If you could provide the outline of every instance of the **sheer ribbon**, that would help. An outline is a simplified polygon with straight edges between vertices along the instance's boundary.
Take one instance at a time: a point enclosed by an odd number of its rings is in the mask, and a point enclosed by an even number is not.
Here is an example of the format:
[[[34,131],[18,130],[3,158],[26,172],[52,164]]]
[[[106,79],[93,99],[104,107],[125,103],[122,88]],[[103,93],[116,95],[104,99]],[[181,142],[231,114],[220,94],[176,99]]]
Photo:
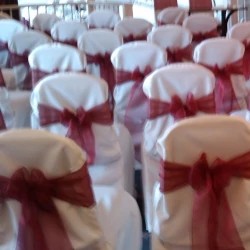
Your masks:
[[[250,151],[233,159],[228,161],[224,161],[217,159],[210,168],[206,159],[206,155],[204,152],[193,166],[189,166],[165,161],[161,163],[160,174],[160,191],[164,193],[172,192],[188,185],[190,185],[194,190],[195,194],[193,206],[192,227],[192,250],[214,250],[225,249],[244,250],[244,248],[236,227],[227,198],[225,191],[225,189],[230,183],[232,178],[241,178],[250,179]]]
[[[245,52],[243,58],[243,69],[244,75],[246,80],[249,80],[250,76],[250,43],[247,43],[247,41],[243,41],[243,43],[245,46]]]
[[[47,179],[39,169],[33,169],[30,171],[26,168],[20,168],[9,178],[4,176],[0,176],[0,200],[6,200],[11,199],[19,201],[22,205],[21,212],[21,216],[18,227],[19,227],[17,241],[18,250],[53,250],[57,249],[64,250],[72,250],[73,248],[68,236],[65,228],[55,205],[53,199],[58,199],[69,203],[76,206],[85,207],[91,207],[95,203],[91,187],[91,183],[86,166],[85,164],[81,169],[73,173],[68,174],[62,177],[51,179]]]
[[[123,39],[123,43],[126,43],[134,41],[142,41],[147,40],[147,34],[138,35],[130,34],[128,36],[124,36]]]
[[[77,40],[73,39],[64,40],[54,39],[53,40],[54,42],[59,43],[60,43],[72,46],[77,48]]]
[[[189,0],[189,10],[211,10],[212,8],[212,1],[210,0],[201,0],[203,1],[197,0]]]
[[[57,68],[51,71],[52,72],[45,71],[39,70],[41,69],[31,69],[32,85],[34,89],[35,87],[40,80],[45,77],[49,75],[54,74],[59,72],[64,72],[73,71],[69,69],[63,70],[58,71],[60,70]],[[75,71],[80,73],[80,72],[84,73],[86,72],[84,68],[83,70],[79,71]]]
[[[107,52],[103,55],[99,53],[94,55],[86,54],[88,64],[92,64],[99,65],[100,69],[100,76],[108,83],[109,91],[111,95],[112,102],[113,104],[113,93],[115,82],[114,70],[110,57],[111,55]]]
[[[78,108],[74,113],[66,108],[59,110],[51,106],[42,104],[38,104],[39,115],[40,125],[45,126],[57,123],[61,123],[63,125],[68,128],[66,136],[74,141],[87,153],[88,159],[88,164],[91,165],[94,163],[95,155],[95,142],[94,135],[92,129],[92,123],[95,123],[103,125],[112,125],[112,117],[109,106],[108,101],[100,105],[94,107],[88,111],[84,110],[82,106]]]
[[[226,65],[222,68],[219,68],[217,64],[213,66],[208,65],[204,64],[201,64],[213,72],[216,78],[215,93],[216,113],[222,112],[229,113],[234,110],[240,109],[237,98],[234,91],[233,86],[231,79],[231,75],[243,75],[243,62],[241,59],[239,60]]]
[[[187,47],[181,48],[177,48],[169,49],[171,48],[166,48],[166,50],[168,58],[168,62],[171,63],[179,62],[183,62],[184,60],[193,61],[192,56],[192,46],[190,45],[185,46]]]
[[[154,119],[161,116],[171,114],[174,118],[175,120],[182,119],[188,117],[195,116],[198,111],[206,113],[215,113],[214,93],[195,99],[192,93],[188,93],[186,97],[186,101],[187,102],[183,103],[179,96],[175,95],[171,97],[171,102],[166,102],[156,99],[148,99],[149,107],[148,111],[149,109],[148,119]]]
[[[22,64],[23,65],[25,66],[26,72],[24,79],[22,83],[23,83],[23,89],[26,90],[31,90],[32,88],[32,82],[31,71],[28,60],[29,53],[28,51],[24,51],[23,54],[19,54],[11,52],[9,52],[11,63],[13,67],[17,66]]]
[[[5,130],[6,128],[6,126],[4,118],[1,109],[0,112],[0,130]]]
[[[8,43],[6,42],[4,42],[0,40],[0,52],[4,51],[8,52],[8,56],[7,61],[5,67],[7,68],[11,68],[11,64],[9,56],[9,52]]]
[[[214,29],[208,32],[205,32],[193,33],[193,41],[196,42],[200,43],[201,42],[207,39],[217,37],[218,33],[217,35],[217,29],[218,28]]]

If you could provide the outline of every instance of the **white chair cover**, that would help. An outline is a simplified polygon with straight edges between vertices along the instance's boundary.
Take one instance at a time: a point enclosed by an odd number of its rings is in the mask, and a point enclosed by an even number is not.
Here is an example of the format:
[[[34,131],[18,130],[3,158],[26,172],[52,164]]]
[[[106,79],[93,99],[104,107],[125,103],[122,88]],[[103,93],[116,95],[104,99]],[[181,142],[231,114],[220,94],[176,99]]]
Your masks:
[[[182,24],[184,20],[188,15],[188,11],[186,9],[177,7],[169,7],[164,9],[158,13],[157,18],[158,25],[173,24],[175,24],[182,25]]]
[[[148,34],[151,30],[152,28],[152,24],[146,20],[145,19],[129,17],[125,17],[125,18],[116,23],[114,30],[117,33],[123,38],[123,43],[128,42],[133,39],[134,41],[139,40],[146,40],[146,38]],[[129,37],[130,35],[131,37],[131,38]]]
[[[169,24],[171,25],[165,25],[161,27],[158,27],[151,32],[149,34],[147,39],[148,41],[158,45],[165,50],[168,49],[173,53],[174,53],[174,51],[186,48],[191,45],[192,40],[192,36],[191,32],[187,29],[181,26],[177,25],[173,25]],[[191,52],[190,55],[192,56]]]
[[[55,123],[44,127],[40,126],[39,121],[39,117],[38,104],[43,104],[48,105],[60,110],[66,108],[74,112],[78,108],[82,106],[84,110],[88,110],[107,101],[108,97],[108,87],[105,81],[87,74],[73,73],[60,73],[48,77],[41,80],[32,93],[31,100],[31,106],[33,111],[32,118],[32,128],[42,128],[54,133],[64,136],[66,135],[68,128],[59,123]],[[124,163],[118,138],[112,126],[108,125],[94,124],[92,126],[95,143],[95,156],[94,163],[89,167],[89,171],[93,185],[116,185],[124,187]]]
[[[250,111],[246,109],[245,109],[243,110],[242,110],[231,112],[231,114],[229,115],[233,116],[240,117],[249,122],[250,122]]]
[[[192,166],[197,162],[203,152],[206,153],[208,163],[210,167],[217,158],[227,161],[250,151],[250,129],[249,124],[242,120],[235,117],[221,116],[216,116],[206,116],[198,118],[184,120],[167,130],[164,135],[158,142],[158,151],[162,159],[165,161]],[[155,190],[154,203],[155,218],[153,232],[152,242],[153,250],[179,249],[188,250],[192,249],[192,220],[193,206],[195,194],[194,190],[188,185],[174,191],[166,193],[160,193],[158,184]],[[229,185],[225,189],[226,195],[233,217],[238,232],[243,244],[244,249],[250,249],[249,240],[250,236],[248,228],[249,223],[248,212],[250,208],[248,200],[249,194],[249,181],[241,178],[232,178]],[[200,228],[208,226],[201,223]],[[229,242],[235,239],[224,239]]]
[[[29,63],[32,70],[37,70],[52,74],[58,71],[60,72],[67,71],[76,71],[83,72],[86,66],[86,58],[84,53],[82,53],[77,49],[71,46],[59,44],[58,42],[53,44],[47,44],[40,46],[34,50],[32,52],[29,56]],[[33,81],[34,85],[36,81]]]
[[[18,32],[27,30],[27,27],[22,24],[22,23],[12,19],[1,19],[0,22],[0,28],[1,26],[0,33],[0,41],[3,43],[8,43],[13,35],[14,34]],[[8,52],[6,51],[0,51],[0,69],[5,67],[7,63],[8,59]]]
[[[56,23],[55,23],[51,30],[51,36],[55,41],[68,43],[72,42],[72,43],[76,41],[77,42],[79,38],[87,29],[86,25],[85,24],[71,21],[60,21]]]
[[[217,65],[220,69],[227,65],[242,59],[244,52],[244,47],[242,43],[234,39],[224,38],[216,38],[210,39],[205,41],[197,46],[194,52],[194,62],[201,64],[205,64],[209,66],[213,66]],[[247,97],[248,93],[247,91],[246,84],[244,76],[239,74],[235,75],[232,74],[230,78],[231,78],[232,85],[239,105],[240,109],[245,109],[247,106]]]
[[[188,93],[192,93],[195,100],[201,97],[213,94],[215,83],[215,79],[212,73],[204,67],[190,63],[181,63],[179,64],[172,64],[156,71],[145,80],[143,87],[144,92],[149,99],[149,100],[154,99],[166,102],[171,102],[171,98],[175,95],[179,96],[182,102],[185,104]],[[172,126],[175,122],[174,117],[170,114],[159,116],[154,119],[148,119],[144,127],[142,147],[142,156],[144,192],[145,206],[145,213],[147,225],[147,230],[152,231],[153,216],[152,197],[154,189],[159,177],[158,176],[160,160],[156,147],[157,140],[160,138],[167,128]],[[198,116],[206,114],[204,112],[198,111],[196,115]]]
[[[8,44],[9,48],[9,51],[14,54],[21,56],[23,55],[28,58],[28,54],[30,54],[33,50],[39,46],[45,44],[50,43],[53,41],[48,36],[43,33],[42,32],[29,30],[30,31],[25,31],[14,34],[10,40]],[[30,73],[26,65],[22,63],[15,65],[13,65],[13,69],[15,77],[15,80],[18,88],[22,89],[23,88],[23,84],[27,85],[27,81],[26,77],[30,76]],[[31,77],[29,77],[30,82],[29,83],[31,87]],[[26,83],[23,82],[26,81]]]
[[[123,45],[115,50],[112,54],[111,59],[115,70],[127,71],[132,73],[138,67],[140,72],[144,72],[147,67],[150,67],[152,71],[165,65],[167,60],[167,56],[165,52],[159,47],[153,44],[148,43],[144,42],[134,42]],[[132,79],[128,81],[123,83],[116,86],[114,90],[115,107],[114,110],[114,121],[124,124],[124,120],[126,109],[128,105],[130,97],[130,92],[135,83]],[[146,117],[147,103],[143,103],[134,110],[130,110],[131,117],[127,117],[129,118],[130,125],[134,124],[135,126],[139,128],[138,131],[133,133],[132,137],[134,145],[137,146],[141,144],[142,134],[144,123]]]
[[[88,19],[87,17],[88,27],[91,28],[107,28],[112,29],[114,28],[116,23],[120,20],[120,18],[117,14],[110,10],[105,10],[95,10],[89,14]]]
[[[53,14],[38,14],[33,20],[33,26],[35,30],[38,30],[47,33],[49,35],[51,34],[51,30],[54,24],[62,19]]]

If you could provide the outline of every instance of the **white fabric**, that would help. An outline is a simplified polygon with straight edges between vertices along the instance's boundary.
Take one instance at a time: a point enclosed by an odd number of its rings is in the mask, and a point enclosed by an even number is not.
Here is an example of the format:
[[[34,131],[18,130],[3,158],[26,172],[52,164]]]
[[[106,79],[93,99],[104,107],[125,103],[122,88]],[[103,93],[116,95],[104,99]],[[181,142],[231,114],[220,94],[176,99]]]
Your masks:
[[[87,28],[85,24],[71,21],[60,21],[56,23],[55,23],[51,30],[51,35],[53,39],[61,41],[68,40],[73,40],[71,39],[78,41],[79,37],[87,30]]]
[[[93,29],[86,32],[79,38],[78,42],[78,46],[79,50],[85,52],[83,53],[92,55],[99,54],[105,55],[105,53],[110,53],[110,54],[117,48],[121,45],[121,40],[119,36],[114,32],[110,30],[106,29]],[[98,65],[92,64],[88,64],[86,68],[87,72],[96,76],[100,77],[100,68]]]
[[[179,48],[184,48],[189,45],[192,41],[192,36],[191,32],[187,29],[181,26],[175,25],[166,25],[158,27],[151,32],[149,34],[147,39],[148,41],[158,45],[162,48],[164,49],[168,48],[172,49]]]
[[[232,63],[239,60],[243,57],[245,49],[244,50],[244,45],[240,42],[234,39],[226,38],[212,38],[214,39],[209,39],[203,42],[196,47],[194,53],[194,62],[204,64],[211,66],[215,66],[217,64],[219,68],[222,68],[228,64]],[[231,75],[231,79],[233,88],[239,104],[240,109],[245,109],[247,105],[246,101],[247,95],[247,91],[245,79],[243,75]]]
[[[0,41],[2,42],[6,42],[8,43],[11,38],[14,34],[18,32],[27,30],[27,27],[22,24],[22,23],[12,19],[0,19]],[[5,67],[7,60],[8,56],[8,52],[4,51],[0,51],[0,68],[1,68]]]
[[[15,54],[21,55],[26,52],[30,53],[31,52],[36,48],[44,44],[51,43],[52,41],[50,37],[41,32],[37,31],[30,30],[28,31],[19,32],[13,35],[8,44],[9,48],[10,51]],[[21,64],[20,65],[14,66],[13,69],[15,76],[15,80],[18,87],[21,88],[24,80],[28,72],[27,73],[27,68],[25,65]]]
[[[240,117],[249,122],[250,122],[250,111],[246,109],[242,110],[231,112],[232,113],[229,115],[234,116]]]
[[[12,69],[2,68],[4,69],[0,69],[3,77],[6,88],[10,90],[16,89],[16,81],[14,71],[12,67]]]
[[[120,19],[120,18],[117,14],[110,10],[94,10],[94,11],[90,13],[87,19],[88,24],[88,28],[92,26],[96,28],[108,28],[113,29],[115,25]]]
[[[180,63],[178,64],[173,64],[160,69],[151,74],[144,82],[143,87],[144,92],[149,99],[157,99],[166,102],[170,102],[173,95],[178,95],[184,104],[188,93],[192,93],[195,99],[211,94],[214,90],[215,82],[215,78],[211,72],[204,67],[190,63]],[[145,204],[147,227],[150,232],[153,222],[152,199],[153,191],[158,179],[158,176],[160,160],[155,146],[157,141],[169,126],[170,128],[175,122],[172,115],[164,115],[151,120],[147,120],[144,129],[143,135],[142,152],[143,176],[144,190]],[[197,116],[203,115],[206,113],[198,112]]]
[[[129,17],[125,17],[125,18],[119,21],[115,26],[114,31],[120,35],[121,37],[125,37],[131,35],[135,36],[145,35],[145,36],[150,32],[152,28],[152,24],[146,20],[145,19]]]
[[[42,45],[35,49],[29,56],[29,63],[31,68],[53,73],[53,70],[57,69],[59,72],[64,71],[83,71],[86,66],[86,58],[84,53],[82,53],[77,49],[72,46],[64,45],[57,43],[49,44]]]
[[[86,110],[88,110],[107,101],[108,97],[108,87],[105,81],[87,74],[73,73],[60,73],[48,77],[40,81],[33,91],[31,97],[31,106],[33,111],[33,115],[39,120],[38,104],[45,104],[61,110],[66,108],[74,112],[81,106]],[[124,163],[118,138],[112,126],[97,124],[92,124],[92,129],[95,140],[95,152],[96,154],[94,163],[89,169],[89,171],[93,184],[104,185],[115,185],[124,186],[124,176],[123,171]],[[67,128],[61,124],[55,123],[42,128],[54,133],[65,136],[67,132]]]
[[[215,116],[207,116],[191,119],[187,119],[166,130],[164,135],[158,142],[158,151],[163,160],[192,166],[199,158],[202,152],[206,153],[208,162],[210,166],[218,156],[222,160],[227,161],[250,151],[250,125],[245,121],[236,117],[222,116]],[[175,191],[163,194],[159,190],[158,185],[155,192],[154,200],[155,218],[153,231],[154,237],[152,250],[175,250],[180,249],[187,250],[191,250],[192,240],[191,230],[192,226],[192,211],[194,199],[194,192],[191,186],[186,186]],[[225,189],[229,205],[240,237],[241,237],[244,249],[250,249],[250,234],[248,228],[249,223],[248,212],[250,208],[249,199],[250,181],[239,178],[232,178],[231,182]]]
[[[157,21],[160,22],[167,24],[175,24],[182,25],[182,24],[184,20],[188,15],[188,14],[187,10],[177,7],[168,7],[159,12],[159,13],[157,16]]]
[[[50,32],[52,28],[55,23],[61,20],[60,18],[53,14],[38,14],[33,20],[33,26],[35,30],[46,31]]]
[[[121,46],[114,51],[111,56],[111,60],[115,69],[132,72],[138,67],[142,73],[148,65],[151,67],[152,71],[165,65],[167,60],[167,56],[164,50],[157,46],[146,42],[132,42]],[[126,109],[129,99],[131,89],[134,84],[134,81],[129,81],[122,84],[116,86],[114,92],[115,107],[114,110],[114,120],[117,122],[124,123],[124,117]],[[143,124],[140,117],[137,111],[137,114],[134,120],[134,124],[141,124],[141,131],[137,133],[132,135],[134,145],[137,145],[141,143],[141,139],[143,127]],[[147,105],[146,103],[143,105]]]

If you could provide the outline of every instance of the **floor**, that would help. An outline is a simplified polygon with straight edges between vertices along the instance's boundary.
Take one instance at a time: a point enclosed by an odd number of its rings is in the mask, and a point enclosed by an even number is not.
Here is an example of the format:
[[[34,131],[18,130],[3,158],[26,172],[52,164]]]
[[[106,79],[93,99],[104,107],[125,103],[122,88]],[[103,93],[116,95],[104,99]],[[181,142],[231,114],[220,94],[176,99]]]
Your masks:
[[[143,233],[142,239],[143,245],[142,250],[150,250],[150,238],[149,233],[145,232],[146,233]]]

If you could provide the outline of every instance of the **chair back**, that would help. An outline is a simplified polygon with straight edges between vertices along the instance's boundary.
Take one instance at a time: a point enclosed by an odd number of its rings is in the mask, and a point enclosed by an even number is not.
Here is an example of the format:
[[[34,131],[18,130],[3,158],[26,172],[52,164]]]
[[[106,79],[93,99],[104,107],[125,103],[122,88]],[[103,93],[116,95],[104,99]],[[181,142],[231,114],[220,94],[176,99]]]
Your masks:
[[[14,34],[8,44],[9,50],[9,54],[13,68],[16,82],[18,89],[24,89],[28,90],[32,89],[32,82],[31,71],[29,66],[28,57],[33,50],[41,45],[52,43],[50,37],[41,32],[37,31],[29,30],[30,31],[25,31]]]
[[[7,14],[3,12],[0,12],[0,19],[12,19],[11,16],[10,16]]]
[[[85,54],[79,51],[79,50],[72,46],[59,44],[60,43],[55,43],[49,44],[42,45],[38,47],[34,50],[32,52],[29,56],[29,61],[30,67],[32,71],[32,82],[33,88],[40,79],[50,74],[57,73],[55,72],[74,71],[81,72],[85,71],[86,63],[86,58]]]
[[[108,104],[108,87],[106,82],[99,78],[87,74],[67,72],[69,73],[60,73],[49,76],[40,81],[32,93],[31,100],[31,106],[33,111],[32,118],[32,128],[42,128],[59,135],[68,137],[75,141],[81,147],[88,159],[89,171],[93,184],[100,184],[109,185],[118,184],[123,185],[123,161],[118,138],[112,126],[113,123],[111,113]]]

